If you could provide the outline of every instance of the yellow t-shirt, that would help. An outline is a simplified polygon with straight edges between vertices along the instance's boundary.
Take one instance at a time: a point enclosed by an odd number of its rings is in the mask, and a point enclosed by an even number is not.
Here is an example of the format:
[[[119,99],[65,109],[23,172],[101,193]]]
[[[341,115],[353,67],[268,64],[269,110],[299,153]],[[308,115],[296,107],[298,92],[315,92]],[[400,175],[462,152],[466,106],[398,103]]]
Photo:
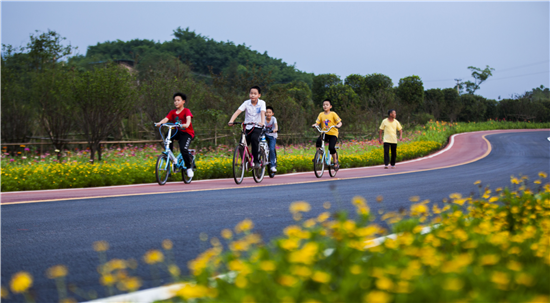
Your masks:
[[[316,121],[317,125],[321,123],[321,128],[322,130],[326,130],[330,128],[331,126],[336,125],[341,121],[340,117],[334,112],[329,112],[329,114],[325,114],[325,112],[321,112],[318,117]],[[329,135],[332,135],[338,137],[338,129],[335,127],[325,134]]]
[[[387,118],[382,121],[382,122],[379,129],[384,131],[384,133],[383,142],[388,143],[393,143],[397,144],[397,132],[398,130],[402,130],[402,127],[400,123],[395,119],[391,122],[389,122],[388,118]]]

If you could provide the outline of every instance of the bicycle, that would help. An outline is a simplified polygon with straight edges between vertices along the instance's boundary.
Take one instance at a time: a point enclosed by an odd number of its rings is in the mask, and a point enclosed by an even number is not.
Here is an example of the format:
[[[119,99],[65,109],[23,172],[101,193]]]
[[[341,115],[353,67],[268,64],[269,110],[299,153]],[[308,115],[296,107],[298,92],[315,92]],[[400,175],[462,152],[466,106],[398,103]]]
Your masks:
[[[325,164],[327,165],[329,172],[330,177],[335,177],[340,167],[335,166],[335,163],[332,163],[332,157],[328,151],[328,147],[325,147],[325,134],[331,130],[335,126],[331,126],[328,130],[323,131],[317,124],[315,127],[322,135],[321,145],[316,152],[313,161],[313,165],[315,176],[320,179],[324,173]],[[338,147],[335,148],[338,149]]]
[[[185,166],[185,162],[181,153],[176,157],[170,149],[171,138],[173,138],[181,126],[179,123],[164,123],[159,126],[159,132],[164,143],[165,149],[162,154],[158,156],[155,169],[156,178],[159,185],[164,185],[173,172],[178,174],[181,170],[183,182],[187,184],[191,183],[193,177],[188,177],[186,173],[187,167]],[[189,149],[191,156],[191,169],[196,170],[195,161],[195,149]],[[169,131],[165,139],[160,128],[167,127]],[[171,136],[172,129],[176,129],[176,132]]]
[[[244,178],[244,171],[252,170],[253,177],[255,182],[259,183],[263,180],[265,173],[265,169],[267,165],[267,154],[266,149],[260,142],[259,149],[259,160],[260,168],[254,168],[254,159],[246,141],[246,125],[259,125],[255,123],[232,122],[233,125],[239,124],[242,125],[241,140],[234,150],[233,163],[233,176],[236,184],[241,184]]]

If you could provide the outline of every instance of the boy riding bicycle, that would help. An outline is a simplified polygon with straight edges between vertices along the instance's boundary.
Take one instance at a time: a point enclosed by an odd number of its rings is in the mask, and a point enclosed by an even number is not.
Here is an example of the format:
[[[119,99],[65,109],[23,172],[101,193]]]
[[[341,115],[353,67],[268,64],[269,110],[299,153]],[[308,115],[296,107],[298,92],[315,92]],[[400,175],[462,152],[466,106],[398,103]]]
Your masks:
[[[187,168],[186,172],[188,177],[192,178],[194,174],[191,164],[191,156],[189,152],[189,146],[194,137],[194,132],[191,120],[193,116],[190,110],[184,107],[187,98],[185,94],[178,92],[173,95],[175,109],[169,112],[166,117],[157,123],[155,123],[156,127],[168,122],[175,123],[180,123],[180,128],[172,138],[173,139],[178,140],[180,148],[180,152]],[[173,141],[170,145],[170,149],[173,150]]]
[[[276,165],[276,141],[278,136],[277,134],[278,128],[278,124],[277,120],[274,116],[274,110],[272,106],[267,106],[266,109],[266,124],[265,124],[267,132],[266,135],[266,139],[268,144],[269,150],[269,158],[271,170],[273,172],[277,172]]]
[[[315,124],[312,125],[312,127],[321,124],[321,129],[326,130],[332,126],[336,126],[325,134],[325,142],[329,142],[329,151],[332,157],[332,160],[336,169],[339,169],[339,164],[335,146],[337,142],[338,134],[338,128],[342,127],[342,122],[339,116],[334,112],[330,111],[332,107],[331,100],[326,98],[323,102],[323,109],[324,111],[320,113],[317,119]],[[317,148],[321,147],[322,137],[322,133],[316,141],[316,146]]]
[[[247,143],[251,145],[251,150],[254,160],[254,168],[260,168],[259,159],[259,141],[265,121],[266,105],[265,101],[259,99],[261,96],[261,91],[259,86],[252,86],[249,91],[249,100],[244,101],[240,107],[235,112],[228,123],[228,125],[232,126],[235,119],[243,112],[245,112],[245,118],[244,123],[255,123],[258,125],[247,125],[246,128],[247,132],[246,139]]]

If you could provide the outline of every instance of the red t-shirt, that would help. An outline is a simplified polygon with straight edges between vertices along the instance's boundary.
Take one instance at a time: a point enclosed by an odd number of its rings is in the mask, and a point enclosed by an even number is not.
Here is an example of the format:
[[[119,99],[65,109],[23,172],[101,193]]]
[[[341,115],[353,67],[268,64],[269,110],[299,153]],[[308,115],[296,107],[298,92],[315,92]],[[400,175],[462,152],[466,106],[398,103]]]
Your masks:
[[[171,123],[175,123],[178,122],[181,124],[185,124],[187,120],[187,116],[193,118],[193,116],[191,112],[188,108],[184,108],[178,115],[176,112],[177,110],[175,109],[169,112],[166,118],[168,118]],[[191,122],[188,128],[178,130],[180,131],[188,133],[194,138],[194,132],[193,127]]]

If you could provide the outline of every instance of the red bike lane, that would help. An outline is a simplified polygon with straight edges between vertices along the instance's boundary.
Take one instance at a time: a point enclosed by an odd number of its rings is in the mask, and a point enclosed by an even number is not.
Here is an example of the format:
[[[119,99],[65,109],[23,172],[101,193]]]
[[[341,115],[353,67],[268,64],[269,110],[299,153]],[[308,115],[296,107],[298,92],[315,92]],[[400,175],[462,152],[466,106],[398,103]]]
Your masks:
[[[235,184],[233,178],[202,180],[194,180],[190,185],[182,182],[170,182],[160,186],[156,183],[87,188],[12,192],[0,193],[0,199],[1,205],[47,202],[69,200],[156,194],[229,189],[236,189],[263,186],[275,186],[361,178],[366,178],[441,169],[470,163],[486,157],[491,151],[491,145],[485,136],[493,134],[516,132],[550,131],[550,129],[523,129],[521,130],[501,130],[485,131],[457,134],[451,137],[446,147],[436,153],[420,158],[396,163],[396,169],[384,169],[382,165],[356,168],[340,169],[336,177],[331,178],[326,170],[322,178],[316,178],[313,171],[278,175],[273,178],[265,177],[261,183],[255,183],[252,177],[246,177],[240,185]]]

